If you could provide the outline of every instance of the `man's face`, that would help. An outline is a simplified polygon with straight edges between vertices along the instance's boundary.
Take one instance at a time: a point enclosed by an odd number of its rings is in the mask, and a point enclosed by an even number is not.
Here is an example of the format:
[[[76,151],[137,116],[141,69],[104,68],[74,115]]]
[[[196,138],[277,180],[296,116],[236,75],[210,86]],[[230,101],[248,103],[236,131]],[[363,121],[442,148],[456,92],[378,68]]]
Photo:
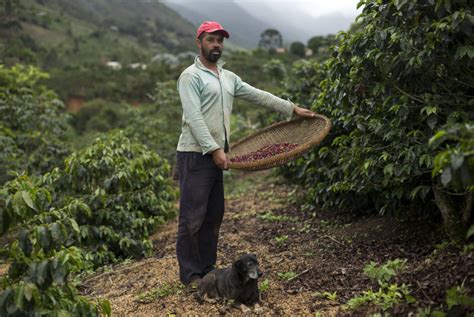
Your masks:
[[[213,63],[217,62],[221,56],[224,46],[224,38],[221,32],[216,32],[214,33],[204,33],[200,40],[197,40],[197,44],[200,51],[201,56],[205,58],[208,62]]]

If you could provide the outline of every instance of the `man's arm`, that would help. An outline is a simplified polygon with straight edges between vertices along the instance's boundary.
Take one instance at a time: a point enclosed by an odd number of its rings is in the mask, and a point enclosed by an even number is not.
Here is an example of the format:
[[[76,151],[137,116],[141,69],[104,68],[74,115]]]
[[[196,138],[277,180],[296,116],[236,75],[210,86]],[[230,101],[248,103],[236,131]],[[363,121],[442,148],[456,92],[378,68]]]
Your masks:
[[[294,105],[291,101],[282,99],[270,93],[256,88],[242,81],[239,77],[235,75],[235,88],[234,95],[252,103],[257,104],[282,113],[289,119],[290,119],[293,112],[297,115],[305,117],[314,117],[315,113],[310,110]]]

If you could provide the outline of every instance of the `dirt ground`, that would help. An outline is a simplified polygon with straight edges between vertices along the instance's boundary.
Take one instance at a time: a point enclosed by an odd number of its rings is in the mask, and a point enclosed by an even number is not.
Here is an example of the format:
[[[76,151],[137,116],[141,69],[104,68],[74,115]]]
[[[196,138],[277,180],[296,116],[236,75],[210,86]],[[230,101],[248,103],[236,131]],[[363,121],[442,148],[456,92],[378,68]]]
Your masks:
[[[373,307],[348,310],[345,305],[348,300],[370,289],[378,290],[378,284],[370,280],[362,270],[370,262],[384,263],[397,258],[406,260],[406,268],[390,282],[400,285],[406,283],[417,303],[411,304],[403,301],[385,312],[397,316],[421,316],[421,309],[427,311],[441,308],[446,311],[446,290],[454,286],[463,285],[471,297],[474,289],[474,252],[446,243],[438,219],[410,220],[403,221],[388,217],[354,215],[346,213],[302,210],[298,197],[299,189],[282,184],[276,178],[260,173],[240,173],[230,182],[226,183],[226,212],[220,235],[217,267],[228,267],[242,253],[250,252],[256,254],[264,275],[259,280],[261,292],[260,309],[251,308],[254,315],[366,316],[382,310]],[[152,257],[135,261],[128,261],[103,271],[97,272],[83,281],[82,288],[85,295],[94,298],[106,298],[112,303],[112,316],[213,315],[247,315],[227,301],[198,304],[190,293],[179,282],[175,250],[177,222],[173,221],[164,226],[152,237],[154,252]],[[452,316],[474,316],[474,311],[457,310]]]

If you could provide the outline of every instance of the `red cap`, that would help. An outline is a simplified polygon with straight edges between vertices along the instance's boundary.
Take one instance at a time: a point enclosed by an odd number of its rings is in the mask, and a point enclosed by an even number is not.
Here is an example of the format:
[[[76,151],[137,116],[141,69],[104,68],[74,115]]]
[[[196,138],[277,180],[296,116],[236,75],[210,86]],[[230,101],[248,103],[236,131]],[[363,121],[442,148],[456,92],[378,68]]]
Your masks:
[[[229,38],[229,34],[218,22],[212,21],[206,21],[201,24],[197,30],[196,37],[197,39],[204,32],[211,33],[215,32],[220,31],[223,33],[224,37]]]

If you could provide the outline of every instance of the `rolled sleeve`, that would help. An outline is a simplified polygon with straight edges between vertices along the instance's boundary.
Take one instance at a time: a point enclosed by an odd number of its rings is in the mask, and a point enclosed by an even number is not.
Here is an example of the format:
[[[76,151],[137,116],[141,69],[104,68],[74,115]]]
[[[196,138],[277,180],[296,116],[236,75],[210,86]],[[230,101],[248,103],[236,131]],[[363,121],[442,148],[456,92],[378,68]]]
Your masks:
[[[198,79],[191,74],[183,74],[178,81],[178,89],[183,109],[183,117],[184,123],[190,127],[191,132],[201,147],[203,154],[209,153],[220,148],[212,136],[207,125],[206,124],[202,113],[202,109],[199,94],[199,88]]]

